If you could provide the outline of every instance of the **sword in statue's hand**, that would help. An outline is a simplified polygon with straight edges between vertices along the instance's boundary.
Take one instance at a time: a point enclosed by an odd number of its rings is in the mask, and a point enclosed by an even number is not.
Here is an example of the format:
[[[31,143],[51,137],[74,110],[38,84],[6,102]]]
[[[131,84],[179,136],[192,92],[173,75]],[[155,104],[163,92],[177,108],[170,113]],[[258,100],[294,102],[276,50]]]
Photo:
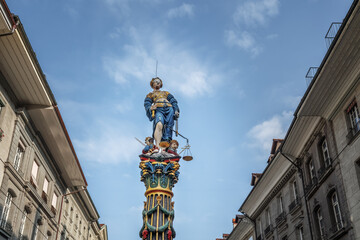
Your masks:
[[[147,145],[142,142],[142,141],[135,137],[135,138],[138,142],[144,146],[145,146]]]
[[[174,117],[176,122],[175,125],[175,134],[177,138],[178,136],[178,124],[179,112],[175,112],[175,116]]]

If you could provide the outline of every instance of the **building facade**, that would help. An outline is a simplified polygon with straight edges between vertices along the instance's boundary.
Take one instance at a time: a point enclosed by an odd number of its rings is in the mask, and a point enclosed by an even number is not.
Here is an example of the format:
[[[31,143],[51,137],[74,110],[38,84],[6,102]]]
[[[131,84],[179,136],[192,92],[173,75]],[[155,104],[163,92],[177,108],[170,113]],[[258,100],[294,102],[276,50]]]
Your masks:
[[[275,139],[267,165],[262,174],[252,174],[252,180],[253,188],[241,206],[239,210],[248,221],[239,221],[229,236],[229,240],[270,239],[318,240],[331,239],[360,239],[360,131],[359,122],[360,118],[358,106],[360,98],[360,5],[359,0],[354,0],[336,35],[330,39],[329,49],[312,79],[307,90],[294,114],[294,118],[284,140],[279,144],[279,139]]]
[[[39,64],[19,18],[11,14],[4,0],[0,0],[0,7],[0,214],[0,239],[60,239],[103,240],[107,239],[107,226],[98,223],[99,215],[87,189],[87,183],[53,95]]]

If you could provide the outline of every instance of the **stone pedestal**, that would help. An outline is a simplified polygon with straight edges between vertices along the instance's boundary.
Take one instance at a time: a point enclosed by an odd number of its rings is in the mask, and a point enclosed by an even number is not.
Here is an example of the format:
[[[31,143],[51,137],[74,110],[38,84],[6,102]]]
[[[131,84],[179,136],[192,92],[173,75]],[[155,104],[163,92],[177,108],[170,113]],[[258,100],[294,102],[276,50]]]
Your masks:
[[[173,228],[174,212],[174,202],[172,202],[173,193],[172,189],[178,180],[180,166],[178,162],[180,160],[180,156],[167,158],[159,156],[155,158],[148,157],[144,155],[140,155],[141,181],[145,183],[146,190],[145,194],[146,200],[144,203],[143,218],[143,225],[139,234],[141,239],[146,240],[171,240],[175,238],[176,234]]]

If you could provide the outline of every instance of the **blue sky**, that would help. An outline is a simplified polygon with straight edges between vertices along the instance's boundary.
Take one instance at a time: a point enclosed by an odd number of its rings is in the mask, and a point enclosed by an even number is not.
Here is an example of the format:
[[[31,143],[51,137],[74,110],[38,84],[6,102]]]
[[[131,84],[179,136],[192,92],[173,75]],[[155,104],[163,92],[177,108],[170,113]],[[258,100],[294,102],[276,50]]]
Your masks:
[[[174,190],[175,211],[176,215],[174,225],[178,240],[196,239],[209,240],[230,232],[232,227],[231,220],[250,191],[251,172],[261,172],[265,167],[273,138],[284,138],[296,107],[306,89],[305,75],[309,67],[318,66],[327,50],[324,38],[331,22],[342,22],[351,4],[352,0],[202,0],[185,2],[178,0],[66,0],[59,1],[38,0],[7,0],[10,10],[20,17],[35,52],[55,96],[89,184],[89,190],[101,216],[100,222],[108,223],[109,239],[137,239],[142,223],[141,215],[145,188],[140,180],[139,157],[142,147],[133,137],[142,139],[151,135],[152,125],[144,114],[143,99],[150,90],[149,82],[155,74],[156,59],[158,62],[158,76],[163,80],[164,88],[173,94],[179,102],[180,112],[179,131],[189,138],[194,161],[181,163],[180,178]],[[185,141],[178,139],[182,147]]]

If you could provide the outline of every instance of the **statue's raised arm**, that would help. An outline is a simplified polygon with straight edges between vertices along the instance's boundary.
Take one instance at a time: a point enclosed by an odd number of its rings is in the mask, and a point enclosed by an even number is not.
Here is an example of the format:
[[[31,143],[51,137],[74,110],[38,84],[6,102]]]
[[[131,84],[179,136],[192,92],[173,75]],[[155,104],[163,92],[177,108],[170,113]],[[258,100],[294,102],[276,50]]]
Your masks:
[[[180,111],[176,100],[173,95],[166,91],[162,91],[160,90],[163,84],[160,78],[156,77],[151,80],[150,85],[152,87],[153,91],[148,94],[145,99],[144,104],[146,114],[149,119],[149,121],[153,121],[153,136],[155,140],[157,146],[167,147],[172,139],[172,133],[175,119],[179,118],[179,113]]]

